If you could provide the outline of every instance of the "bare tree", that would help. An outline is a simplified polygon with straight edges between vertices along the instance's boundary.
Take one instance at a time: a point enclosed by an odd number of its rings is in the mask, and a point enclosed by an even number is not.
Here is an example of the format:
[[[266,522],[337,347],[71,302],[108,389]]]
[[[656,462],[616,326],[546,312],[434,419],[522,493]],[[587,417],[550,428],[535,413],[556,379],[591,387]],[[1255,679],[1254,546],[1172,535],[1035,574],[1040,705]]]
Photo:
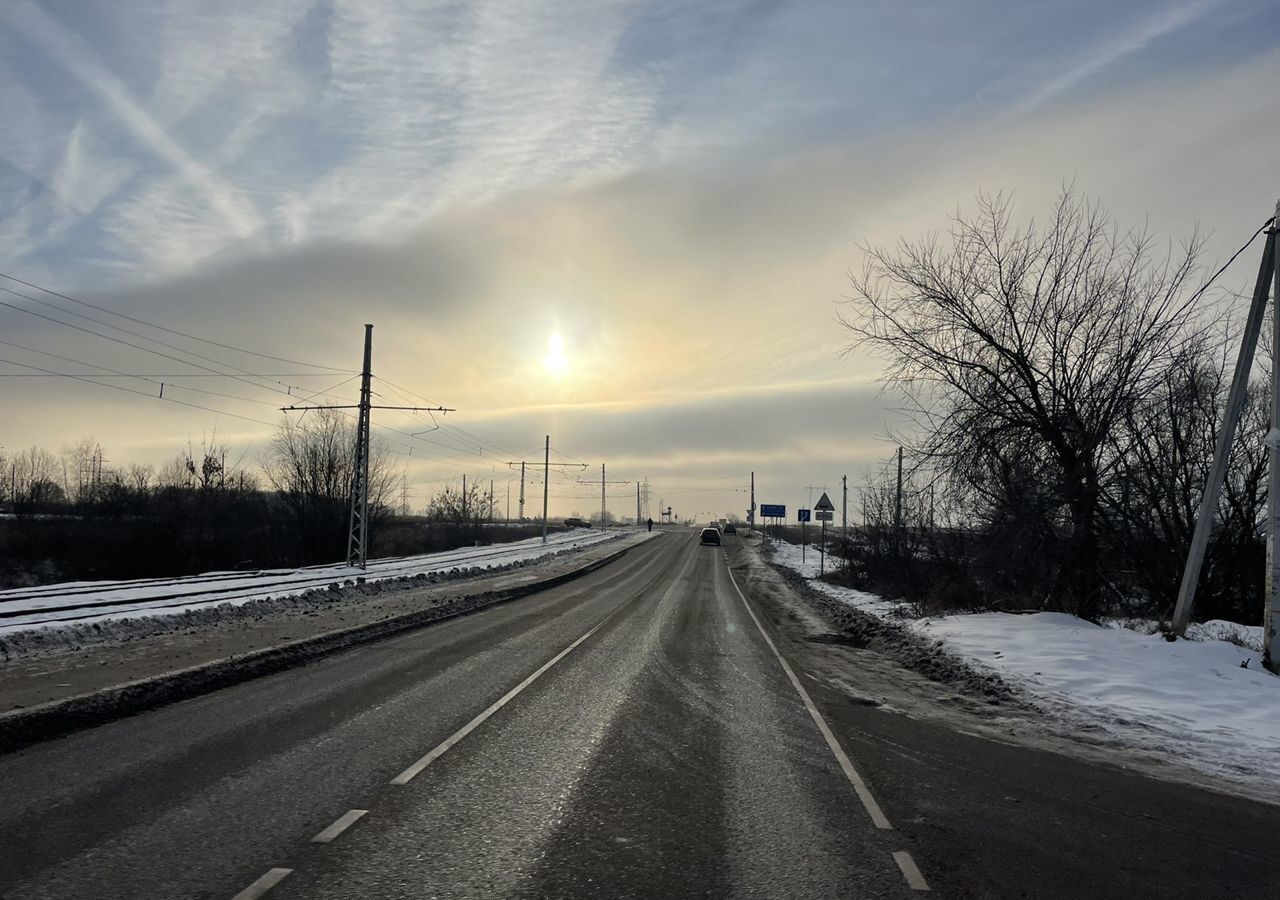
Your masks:
[[[262,461],[267,480],[290,508],[301,548],[308,559],[332,559],[341,552],[347,529],[357,423],[335,410],[310,410],[302,419],[285,419]],[[370,448],[369,469],[369,504],[371,525],[375,526],[389,515],[400,474],[385,446],[374,439]],[[376,547],[376,534],[371,533],[370,542]]]
[[[867,347],[886,358],[885,380],[904,392],[921,433],[913,449],[960,484],[981,485],[974,472],[1003,475],[1002,491],[1030,478],[1048,492],[1047,525],[1062,537],[1062,550],[1052,590],[1055,603],[1089,617],[1096,616],[1103,582],[1098,566],[1103,484],[1114,461],[1107,453],[1108,438],[1133,407],[1160,386],[1173,359],[1196,329],[1187,283],[1202,244],[1195,236],[1176,253],[1157,256],[1147,232],[1121,232],[1101,207],[1068,190],[1061,195],[1046,225],[1013,226],[1011,204],[1002,197],[980,196],[975,217],[955,216],[949,235],[900,242],[895,248],[867,248],[864,273],[852,276],[854,313],[840,320],[855,336],[854,346]]]
[[[488,515],[488,493],[476,482],[467,485],[465,494],[459,482],[450,481],[439,491],[433,495],[427,506],[427,516],[433,523],[447,526],[471,533],[475,532],[480,524]]]

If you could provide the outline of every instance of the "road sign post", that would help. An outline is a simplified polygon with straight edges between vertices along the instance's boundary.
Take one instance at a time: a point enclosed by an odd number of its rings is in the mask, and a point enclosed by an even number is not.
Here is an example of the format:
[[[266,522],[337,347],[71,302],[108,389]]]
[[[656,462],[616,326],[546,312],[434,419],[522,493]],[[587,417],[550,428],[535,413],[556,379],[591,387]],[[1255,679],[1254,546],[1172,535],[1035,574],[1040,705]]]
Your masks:
[[[776,540],[776,520],[782,519],[785,523],[786,510],[786,506],[781,504],[766,504],[762,503],[759,507],[759,512],[761,517],[767,520],[771,519],[775,520],[775,531],[774,536]]]
[[[825,566],[826,534],[827,522],[832,520],[834,507],[825,491],[814,508],[816,517],[822,524],[820,551],[820,577],[824,574]]]
[[[797,510],[798,516],[798,520],[801,524],[802,538],[802,564],[806,561],[807,540],[806,537],[806,524],[811,520],[811,510],[802,508]]]

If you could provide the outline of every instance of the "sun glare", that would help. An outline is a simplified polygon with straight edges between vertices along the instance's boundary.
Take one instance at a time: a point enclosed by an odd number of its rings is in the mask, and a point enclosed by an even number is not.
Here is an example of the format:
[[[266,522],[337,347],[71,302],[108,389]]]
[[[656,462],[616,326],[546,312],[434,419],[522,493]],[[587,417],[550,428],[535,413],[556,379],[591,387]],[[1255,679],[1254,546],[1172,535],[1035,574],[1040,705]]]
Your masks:
[[[547,343],[547,353],[543,358],[543,364],[546,370],[558,379],[567,373],[569,361],[565,353],[563,340],[558,333],[552,333],[549,337]]]

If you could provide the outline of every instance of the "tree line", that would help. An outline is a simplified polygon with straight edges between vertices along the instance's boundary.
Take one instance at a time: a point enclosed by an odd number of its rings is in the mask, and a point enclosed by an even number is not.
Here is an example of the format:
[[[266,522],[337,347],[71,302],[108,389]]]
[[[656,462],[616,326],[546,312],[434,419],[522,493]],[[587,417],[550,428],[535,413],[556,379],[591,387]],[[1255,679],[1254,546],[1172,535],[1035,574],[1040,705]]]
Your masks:
[[[356,422],[334,410],[311,410],[301,419],[284,420],[259,458],[234,455],[229,445],[215,434],[184,448],[162,467],[138,464],[108,465],[101,447],[90,438],[55,453],[36,446],[0,456],[0,584],[10,586],[72,579],[127,578],[190,574],[217,569],[280,567],[329,563],[342,559],[347,535]],[[423,515],[413,516],[396,504],[403,472],[387,448],[375,439],[371,447],[369,474],[371,556],[405,555],[531,535],[534,528],[497,531],[488,524],[487,498],[469,487],[467,505],[459,503],[459,489],[450,483],[430,500]]]
[[[887,470],[864,496],[867,537],[853,551],[859,571],[941,607],[1059,609],[1082,615],[1170,615],[1221,422],[1236,339],[1195,282],[1205,242],[1196,234],[1177,246],[1161,247],[1147,231],[1121,229],[1101,205],[1067,189],[1044,220],[1016,225],[1008,198],[981,196],[974,215],[954,217],[948,232],[865,250],[865,267],[851,276],[852,296],[840,322],[854,336],[849,349],[869,351],[885,361],[884,379],[901,398],[913,424],[899,437],[907,449],[906,502],[899,501],[896,472]],[[1214,527],[1197,606],[1198,615],[1255,623],[1261,616],[1270,385],[1260,378],[1251,386]]]

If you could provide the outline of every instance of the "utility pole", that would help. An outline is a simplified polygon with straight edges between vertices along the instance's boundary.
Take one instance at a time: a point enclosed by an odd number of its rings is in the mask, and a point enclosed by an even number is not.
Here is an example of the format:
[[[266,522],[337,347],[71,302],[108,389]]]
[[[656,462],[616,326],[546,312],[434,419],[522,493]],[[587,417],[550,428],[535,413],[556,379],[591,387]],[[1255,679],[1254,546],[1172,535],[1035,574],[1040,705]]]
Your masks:
[[[605,464],[601,463],[601,524],[602,530],[607,527],[606,485],[611,484],[616,484],[625,485],[631,483],[628,481],[606,481]],[[583,484],[588,483],[583,481],[580,477],[578,481]]]
[[[489,523],[492,523],[494,518],[494,482],[491,478],[490,483],[488,516]]]
[[[544,459],[544,470],[543,479],[544,489],[542,523],[542,542],[546,544],[547,534],[549,487],[549,471],[552,466],[564,468],[587,468],[587,464],[575,463],[550,463],[550,457],[549,434],[546,439]],[[525,499],[526,461],[509,461],[505,464],[513,470],[518,463],[521,473],[520,500],[520,520],[525,521],[524,508]]]
[[[506,499],[505,522],[510,525],[510,482],[508,481],[506,488]]]
[[[895,533],[901,531],[902,520],[903,476],[903,449],[900,445],[897,451],[897,471],[895,501],[894,523]]]
[[[847,500],[848,496],[847,479],[847,475],[842,476],[842,540],[847,543]]]
[[[850,565],[852,554],[849,546],[847,516],[847,505],[848,497],[847,474],[842,477],[842,533],[841,542],[844,561],[846,572]]]
[[[636,503],[637,503],[636,510],[636,517],[635,522],[638,527],[641,523],[641,485],[638,480],[636,487],[637,488]]]
[[[367,534],[369,443],[371,404],[371,370],[372,324],[365,323],[365,329],[361,385],[350,506],[347,565],[367,568]]]
[[[362,568],[367,568],[368,477],[370,450],[371,409],[449,413],[456,409],[443,407],[415,407],[376,405],[371,404],[371,357],[373,324],[365,323],[365,329],[360,399],[357,405],[301,406],[293,405],[281,408],[282,412],[317,409],[358,409],[357,428],[351,489],[351,505],[348,530],[347,565]]]
[[[1265,597],[1263,615],[1263,666],[1272,672],[1280,675],[1280,577],[1280,548],[1276,545],[1280,533],[1280,431],[1280,365],[1280,272],[1274,262],[1276,252],[1273,248],[1274,304],[1272,310],[1273,330],[1270,433],[1267,440],[1269,457],[1268,488],[1267,570],[1265,582]],[[1280,219],[1273,221],[1268,237],[1274,248],[1280,237],[1276,233],[1280,226]],[[1280,217],[1280,199],[1276,205],[1275,216]]]
[[[1181,637],[1189,623],[1207,544],[1212,530],[1220,492],[1246,393],[1255,350],[1262,326],[1270,288],[1274,287],[1280,301],[1280,276],[1276,263],[1279,222],[1274,217],[1266,231],[1267,237],[1228,397],[1224,418],[1216,439],[1213,463],[1198,512],[1190,549],[1187,558],[1172,622],[1173,631]],[[1280,424],[1280,398],[1276,393],[1280,380],[1280,358],[1275,357],[1275,350],[1280,347],[1280,321],[1273,315],[1272,403],[1270,431],[1267,440],[1269,456],[1268,475],[1267,558],[1266,566],[1263,629],[1263,666],[1280,675],[1280,554],[1276,545],[1280,527],[1280,444],[1274,436]],[[1280,217],[1280,202],[1276,203],[1276,215]]]
[[[749,527],[753,530],[755,529],[756,506],[755,491],[755,485],[754,470],[751,473],[751,491],[749,523]]]
[[[465,472],[462,477],[461,510],[461,514],[462,524],[465,530],[467,522],[467,480]]]

